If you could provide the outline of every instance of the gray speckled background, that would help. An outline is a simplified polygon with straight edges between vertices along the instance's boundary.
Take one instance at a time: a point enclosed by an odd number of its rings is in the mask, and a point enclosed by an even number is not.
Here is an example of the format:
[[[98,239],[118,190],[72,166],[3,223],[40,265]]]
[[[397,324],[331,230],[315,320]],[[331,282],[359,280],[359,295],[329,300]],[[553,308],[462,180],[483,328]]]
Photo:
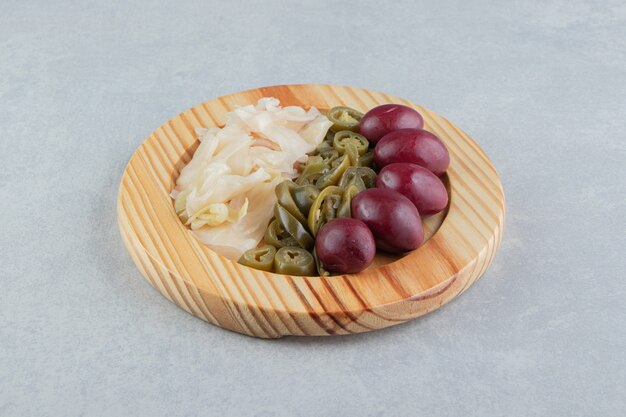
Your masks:
[[[359,2],[318,1],[296,6],[294,2],[138,1],[3,1],[0,14],[0,221],[0,416],[299,416],[461,416],[616,416],[626,414],[626,5],[623,1],[513,1]],[[170,304],[143,279],[126,253],[116,228],[115,201],[120,174],[134,150],[152,130],[182,110],[212,97],[264,85],[317,82],[354,85],[384,91],[424,105],[455,121],[480,143],[501,173],[507,199],[507,225],[500,252],[482,280],[446,307],[408,324],[366,335],[320,339],[255,340],[208,325]]]

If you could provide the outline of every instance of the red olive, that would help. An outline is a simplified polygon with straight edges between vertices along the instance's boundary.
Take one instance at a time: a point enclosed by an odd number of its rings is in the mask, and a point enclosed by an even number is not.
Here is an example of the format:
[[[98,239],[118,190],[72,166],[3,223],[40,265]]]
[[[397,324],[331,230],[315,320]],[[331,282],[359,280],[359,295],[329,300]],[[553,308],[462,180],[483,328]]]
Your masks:
[[[416,164],[425,167],[436,175],[439,176],[445,173],[450,162],[450,157],[447,148],[439,138],[433,134],[425,130],[419,129],[402,129],[390,133],[384,136],[376,145],[375,150],[374,161],[378,167],[383,167],[391,163],[400,162],[406,162]]]
[[[356,273],[365,269],[373,261],[376,251],[374,237],[368,227],[361,221],[351,218],[338,218],[327,223],[321,228],[316,237],[315,249],[318,257],[326,270],[340,274]]]
[[[417,111],[409,107],[398,104],[384,104],[376,107],[368,111],[362,118],[360,122],[359,129],[360,134],[366,137],[370,143],[375,144],[385,135],[390,132],[400,129],[411,128],[423,128],[423,118]]]
[[[423,242],[424,235],[421,220],[417,209],[409,199],[395,190],[379,188],[372,188],[363,191],[353,198],[351,205],[351,210],[353,218],[363,221],[370,229],[376,241],[377,248],[392,253],[399,253],[413,250]]]
[[[437,213],[444,209],[448,203],[448,196],[447,191],[442,181],[435,175],[427,169],[417,165],[409,163],[393,163],[384,167],[377,176],[376,187],[381,188],[392,189],[399,192],[411,200],[421,215],[428,215]]]

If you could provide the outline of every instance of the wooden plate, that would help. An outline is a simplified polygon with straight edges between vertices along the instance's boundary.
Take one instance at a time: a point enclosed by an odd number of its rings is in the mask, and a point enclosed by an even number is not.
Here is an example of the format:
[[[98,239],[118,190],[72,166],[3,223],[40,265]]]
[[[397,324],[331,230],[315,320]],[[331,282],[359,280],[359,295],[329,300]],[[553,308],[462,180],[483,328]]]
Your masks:
[[[479,278],[491,263],[500,242],[505,214],[503,190],[497,173],[486,155],[470,137],[449,121],[427,109],[397,97],[358,88],[324,85],[285,85],[255,89],[214,99],[186,111],[158,128],[135,152],[124,172],[119,191],[117,213],[122,238],[132,258],[146,279],[168,299],[193,315],[224,328],[256,337],[275,338],[287,335],[336,335],[371,331],[398,324],[430,312],[460,294]],[[384,103],[401,103],[415,108],[424,116],[426,129],[438,135],[446,144],[452,156],[447,176],[450,194],[448,212],[425,220],[428,239],[420,248],[401,258],[377,256],[375,265],[358,274],[329,277],[296,277],[269,273],[245,267],[218,255],[199,242],[177,217],[169,194],[181,169],[190,159],[198,144],[194,128],[225,124],[226,113],[238,105],[250,104],[265,96],[277,97],[283,105],[314,106],[322,110],[344,104],[362,111]]]

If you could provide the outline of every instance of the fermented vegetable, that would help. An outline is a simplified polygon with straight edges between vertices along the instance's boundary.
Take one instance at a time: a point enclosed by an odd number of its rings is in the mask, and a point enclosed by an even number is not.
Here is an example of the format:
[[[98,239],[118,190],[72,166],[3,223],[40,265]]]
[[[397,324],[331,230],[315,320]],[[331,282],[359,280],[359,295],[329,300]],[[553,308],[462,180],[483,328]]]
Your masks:
[[[276,252],[276,247],[269,245],[264,245],[260,247],[250,249],[244,253],[238,261],[241,264],[250,267],[270,272],[274,270],[274,260]]]
[[[344,130],[336,133],[333,140],[333,147],[341,156],[346,152],[346,148],[350,145],[354,146],[358,152],[359,155],[363,155],[368,151],[369,143],[367,139],[363,136],[357,133],[350,131]]]
[[[343,174],[348,168],[350,165],[350,160],[347,155],[344,155],[335,160],[337,162],[333,168],[333,163],[331,162],[331,168],[328,172],[324,174],[319,178],[317,180],[315,184],[318,189],[322,190],[327,187],[332,186],[337,184],[341,178]]]
[[[301,186],[297,186],[293,192],[293,197],[295,202],[302,214],[308,217],[308,213],[314,201],[319,194],[319,190],[315,186],[311,185],[305,185]]]
[[[332,123],[331,130],[336,132],[346,130],[357,131],[359,127],[359,123],[363,115],[361,112],[351,108],[343,106],[338,106],[329,110],[327,116]]]
[[[308,214],[308,227],[312,234],[315,236],[322,225],[328,221],[336,217],[336,212],[339,207],[343,193],[343,188],[336,186],[329,186],[321,191],[314,201]]]
[[[197,238],[216,252],[233,260],[239,259],[246,250],[256,247],[263,236],[272,215],[272,208],[276,200],[274,188],[286,178],[293,178],[297,173],[293,166],[296,161],[306,159],[306,154],[314,151],[323,140],[332,123],[315,108],[305,109],[293,106],[282,107],[276,98],[261,98],[257,104],[239,107],[229,113],[224,128],[198,129],[200,143],[191,160],[181,171],[171,195],[174,200],[174,207],[181,220],[190,227]]]
[[[275,204],[274,212],[277,222],[279,222],[282,227],[291,237],[295,239],[298,245],[304,249],[311,250],[314,244],[313,238],[306,229],[303,223],[301,223],[285,208],[279,204]]]
[[[369,149],[365,154],[360,156],[358,161],[357,166],[366,167],[370,167],[373,165],[374,157],[374,149]]]
[[[337,212],[336,217],[341,218],[347,218],[351,217],[351,202],[354,197],[359,193],[365,189],[365,187],[352,183],[343,188],[344,189],[341,200]]]
[[[316,269],[315,260],[310,252],[299,247],[285,247],[278,250],[274,258],[274,268],[276,273],[303,276],[309,276],[314,274]]]
[[[351,183],[358,181],[363,184],[365,188],[373,188],[376,184],[376,173],[373,169],[366,167],[349,167],[344,173],[339,183],[339,186],[344,187]]]
[[[264,235],[264,242],[279,248],[289,246],[297,246],[298,243],[294,237],[286,231],[281,222],[280,222],[275,219],[270,222],[267,228]]]
[[[297,187],[295,183],[291,181],[284,181],[276,186],[275,191],[277,198],[277,203],[285,209],[300,223],[307,223],[307,218],[299,207],[294,198],[293,194],[296,187]]]

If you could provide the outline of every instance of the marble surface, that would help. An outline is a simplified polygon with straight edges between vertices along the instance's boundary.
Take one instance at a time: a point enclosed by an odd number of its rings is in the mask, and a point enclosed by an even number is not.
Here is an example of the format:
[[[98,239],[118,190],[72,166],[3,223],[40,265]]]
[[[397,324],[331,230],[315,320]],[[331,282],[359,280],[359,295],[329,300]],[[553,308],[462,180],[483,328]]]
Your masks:
[[[1,256],[0,305],[0,416],[347,416],[590,416],[626,415],[626,9],[624,1],[410,1],[314,2],[262,1],[26,1],[3,2],[0,15],[0,181]],[[485,276],[458,299],[424,318],[376,333],[324,339],[295,338],[264,342],[210,326],[170,304],[141,277],[121,243],[115,217],[116,192],[123,168],[134,150],[153,129],[179,112],[206,99],[249,88],[284,83],[330,83],[354,85],[387,92],[424,105],[456,122],[478,141],[500,171],[507,199],[507,223],[501,250]]]

